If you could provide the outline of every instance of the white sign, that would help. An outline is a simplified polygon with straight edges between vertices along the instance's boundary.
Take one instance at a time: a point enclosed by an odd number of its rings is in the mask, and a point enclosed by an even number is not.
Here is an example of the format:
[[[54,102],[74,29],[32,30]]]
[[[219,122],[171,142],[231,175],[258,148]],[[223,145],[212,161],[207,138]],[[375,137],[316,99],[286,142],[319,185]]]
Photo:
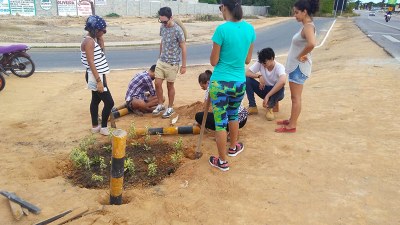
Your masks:
[[[13,15],[30,16],[35,16],[36,14],[35,1],[33,0],[9,0],[9,4],[11,13]]]
[[[9,1],[10,0],[0,0],[1,4],[0,5],[0,15],[8,15],[10,14]]]
[[[77,14],[77,9],[76,0],[57,0],[58,15],[61,16],[76,16]]]
[[[88,0],[77,0],[79,1],[77,6],[78,16],[87,16],[92,15],[92,11],[90,2],[92,1]]]
[[[99,6],[102,5],[107,5],[106,2],[106,0],[96,0],[95,3],[95,5]]]
[[[51,9],[52,5],[52,4],[51,0],[40,0],[40,6],[43,10],[47,10],[46,11]]]

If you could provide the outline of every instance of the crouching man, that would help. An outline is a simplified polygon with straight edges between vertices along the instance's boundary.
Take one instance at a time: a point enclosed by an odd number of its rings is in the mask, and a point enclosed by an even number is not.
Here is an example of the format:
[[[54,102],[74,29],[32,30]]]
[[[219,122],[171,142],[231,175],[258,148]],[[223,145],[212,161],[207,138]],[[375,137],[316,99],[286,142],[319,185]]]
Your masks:
[[[263,99],[263,107],[267,108],[266,115],[266,119],[270,121],[274,120],[275,116],[274,117],[273,109],[276,104],[284,98],[284,86],[286,82],[287,77],[285,71],[285,67],[280,63],[275,60],[275,54],[272,48],[265,48],[258,52],[258,61],[248,68],[246,72],[246,92],[249,103],[249,114],[257,114],[258,111],[254,95],[255,92],[259,97]]]

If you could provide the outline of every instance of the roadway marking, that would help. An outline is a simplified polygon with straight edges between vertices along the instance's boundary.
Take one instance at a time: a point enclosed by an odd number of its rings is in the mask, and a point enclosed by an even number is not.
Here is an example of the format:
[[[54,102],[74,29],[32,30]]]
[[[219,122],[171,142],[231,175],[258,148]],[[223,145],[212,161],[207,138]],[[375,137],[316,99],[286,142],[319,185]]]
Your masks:
[[[383,23],[376,21],[368,17],[369,20],[382,25],[393,28],[397,30],[400,30],[400,28],[396,27]]]
[[[336,21],[336,19],[335,19],[332,24],[324,38],[321,44],[315,47],[315,48],[319,48],[323,46],[332,29]]]
[[[400,42],[400,41],[393,37],[389,35],[381,35],[386,38],[392,42],[396,43]]]
[[[385,35],[383,34],[388,35],[392,35],[393,36],[400,35],[400,33],[393,33],[379,32],[368,32],[371,34],[380,34]]]

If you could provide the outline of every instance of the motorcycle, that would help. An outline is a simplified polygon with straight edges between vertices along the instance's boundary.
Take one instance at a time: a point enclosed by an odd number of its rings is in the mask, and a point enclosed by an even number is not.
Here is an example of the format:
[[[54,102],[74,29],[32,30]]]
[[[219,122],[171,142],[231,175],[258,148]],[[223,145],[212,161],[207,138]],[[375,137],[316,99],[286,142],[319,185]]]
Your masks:
[[[390,21],[391,17],[391,15],[389,14],[385,14],[385,20],[386,22]]]
[[[5,84],[5,80],[3,75],[9,76],[9,72],[8,74],[7,71],[11,71],[11,73],[17,76],[22,78],[26,78],[30,76],[34,73],[35,69],[35,65],[30,56],[25,52],[31,48],[27,45],[21,44],[16,44],[18,45],[0,46],[0,92],[4,88]]]

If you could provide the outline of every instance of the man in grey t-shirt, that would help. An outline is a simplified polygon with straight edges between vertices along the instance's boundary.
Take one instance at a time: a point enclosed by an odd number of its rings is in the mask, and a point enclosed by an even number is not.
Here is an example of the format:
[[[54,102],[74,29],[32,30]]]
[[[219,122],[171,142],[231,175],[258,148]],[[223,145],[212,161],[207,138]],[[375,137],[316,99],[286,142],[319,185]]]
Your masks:
[[[160,55],[156,65],[155,74],[155,85],[157,97],[162,100],[163,98],[163,93],[162,84],[165,78],[167,81],[168,96],[169,102],[166,110],[162,101],[159,102],[156,108],[153,112],[154,115],[158,115],[161,111],[165,109],[162,118],[169,118],[174,112],[172,107],[174,102],[175,92],[174,84],[179,68],[180,58],[180,54],[182,54],[182,65],[180,68],[180,73],[183,74],[186,72],[186,49],[184,32],[180,26],[173,21],[171,8],[167,7],[163,7],[158,11],[159,17],[159,22],[162,24],[160,28],[161,43],[160,44]]]

